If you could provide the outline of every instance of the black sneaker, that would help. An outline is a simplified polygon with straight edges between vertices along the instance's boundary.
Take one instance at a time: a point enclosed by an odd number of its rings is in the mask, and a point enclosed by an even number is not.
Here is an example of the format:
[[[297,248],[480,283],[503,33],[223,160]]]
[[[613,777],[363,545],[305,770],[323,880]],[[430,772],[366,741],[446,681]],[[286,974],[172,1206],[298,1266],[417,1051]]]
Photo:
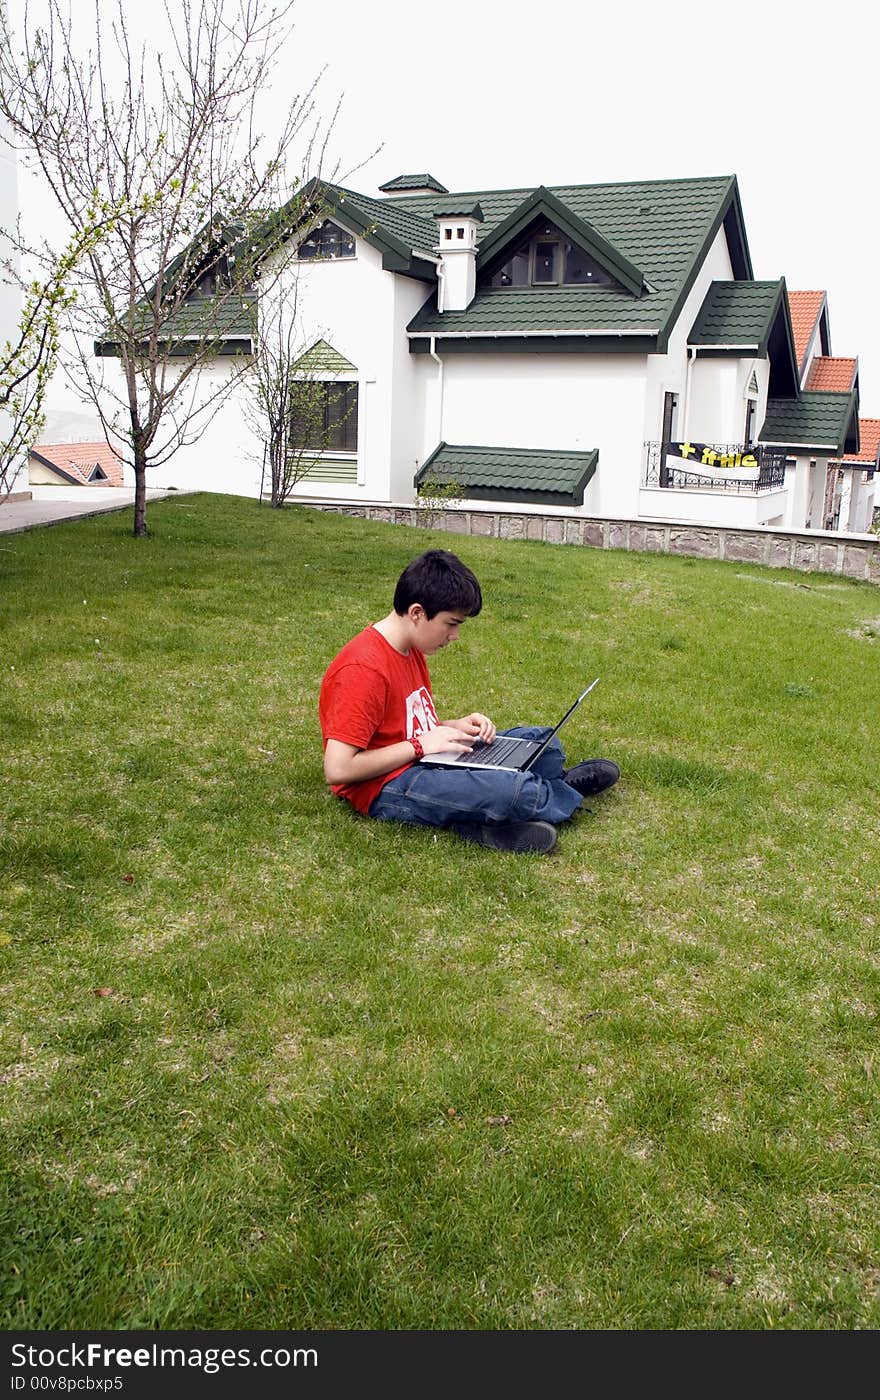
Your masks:
[[[553,824],[543,821],[511,821],[499,824],[453,823],[453,829],[460,838],[494,850],[521,853],[547,853],[553,849],[557,838],[557,831]]]
[[[620,777],[619,767],[613,761],[597,759],[582,762],[563,772],[563,780],[583,796],[593,796],[613,786]]]

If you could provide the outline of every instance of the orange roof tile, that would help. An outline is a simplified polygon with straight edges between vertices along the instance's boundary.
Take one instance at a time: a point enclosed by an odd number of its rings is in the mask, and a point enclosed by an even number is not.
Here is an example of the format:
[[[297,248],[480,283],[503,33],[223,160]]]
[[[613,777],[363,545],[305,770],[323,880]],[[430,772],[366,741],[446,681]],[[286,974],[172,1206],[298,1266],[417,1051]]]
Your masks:
[[[858,362],[856,358],[849,358],[825,356],[815,356],[811,363],[809,374],[805,387],[807,391],[837,392],[848,393],[853,389],[856,379]]]
[[[859,433],[860,449],[858,453],[845,455],[842,462],[870,466],[876,469],[880,466],[880,418],[859,418]]]
[[[58,470],[75,484],[109,486],[120,486],[124,485],[122,461],[114,450],[105,441],[56,444],[38,444],[30,450],[50,467]],[[104,474],[93,481],[91,477],[96,467]]]
[[[803,367],[804,361],[811,338],[825,302],[826,295],[825,291],[794,291],[788,290],[787,294],[794,338],[796,356],[799,372]]]

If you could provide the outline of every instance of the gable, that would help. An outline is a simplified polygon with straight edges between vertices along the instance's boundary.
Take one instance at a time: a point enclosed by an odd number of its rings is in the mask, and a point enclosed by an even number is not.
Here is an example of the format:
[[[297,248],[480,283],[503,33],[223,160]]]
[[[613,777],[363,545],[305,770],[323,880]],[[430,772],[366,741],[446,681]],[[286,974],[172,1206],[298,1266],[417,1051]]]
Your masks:
[[[477,260],[477,271],[490,274],[515,252],[518,245],[533,235],[542,222],[548,223],[571,241],[585,256],[587,260],[605,273],[609,281],[635,296],[640,294],[645,280],[642,271],[592,225],[544,187],[539,187],[527,198],[480,243]]]
[[[294,373],[302,375],[357,375],[357,367],[325,340],[321,338],[293,364]]]

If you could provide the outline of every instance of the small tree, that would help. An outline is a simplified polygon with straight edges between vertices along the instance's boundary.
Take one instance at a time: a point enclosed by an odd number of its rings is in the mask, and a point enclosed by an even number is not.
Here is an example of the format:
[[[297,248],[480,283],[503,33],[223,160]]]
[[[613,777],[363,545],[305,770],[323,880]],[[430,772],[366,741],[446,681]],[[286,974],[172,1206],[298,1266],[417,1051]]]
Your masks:
[[[426,477],[419,484],[417,490],[416,515],[416,525],[425,528],[439,528],[445,520],[445,515],[449,508],[459,504],[463,495],[463,488],[460,482],[451,476],[437,474]]]
[[[260,316],[252,360],[244,380],[247,393],[245,413],[259,441],[265,445],[265,463],[269,468],[271,506],[280,507],[289,499],[296,484],[310,472],[320,454],[331,450],[340,432],[358,409],[344,385],[325,374],[318,343],[305,353],[297,326],[295,287],[279,284],[280,295],[260,299]]]
[[[0,348],[0,449],[0,500],[9,494],[25,455],[38,438],[45,421],[43,408],[47,387],[57,365],[61,319],[72,307],[76,294],[71,285],[73,272],[83,255],[96,245],[111,220],[94,214],[88,226],[70,242],[60,257],[51,261],[45,276],[23,283],[11,258],[4,265],[7,281],[23,286],[23,307],[15,337]]]
[[[248,362],[229,355],[222,382],[199,375],[204,366],[248,337],[255,318],[254,286],[258,270],[266,267],[306,211],[297,193],[308,164],[319,170],[332,121],[322,125],[316,115],[315,82],[292,98],[270,145],[262,138],[259,106],[286,42],[291,0],[271,10],[265,0],[177,0],[162,7],[163,33],[138,47],[132,35],[138,20],[123,0],[94,0],[92,45],[82,38],[88,17],[78,7],[76,28],[58,0],[44,0],[47,18],[41,27],[32,26],[25,0],[23,52],[16,61],[6,23],[0,18],[0,107],[30,162],[42,175],[76,238],[84,238],[94,204],[121,210],[104,239],[87,250],[72,281],[76,302],[64,304],[77,342],[67,371],[135,475],[134,534],[146,535],[146,473],[199,436]],[[295,176],[288,169],[294,157],[300,158]]]

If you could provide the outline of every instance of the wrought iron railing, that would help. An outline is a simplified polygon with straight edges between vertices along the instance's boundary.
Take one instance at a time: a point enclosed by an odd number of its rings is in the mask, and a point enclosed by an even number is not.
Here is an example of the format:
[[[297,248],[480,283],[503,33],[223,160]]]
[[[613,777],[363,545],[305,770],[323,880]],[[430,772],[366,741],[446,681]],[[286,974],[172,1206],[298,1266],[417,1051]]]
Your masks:
[[[784,485],[786,460],[785,454],[757,445],[731,444],[700,444],[710,447],[714,453],[725,460],[725,472],[712,475],[701,473],[699,459],[687,468],[668,465],[669,456],[678,457],[681,444],[656,441],[646,443],[644,486],[678,489],[718,490],[725,493],[746,494],[779,488]],[[738,476],[736,465],[726,465],[748,455],[758,462],[757,474],[751,473]]]

